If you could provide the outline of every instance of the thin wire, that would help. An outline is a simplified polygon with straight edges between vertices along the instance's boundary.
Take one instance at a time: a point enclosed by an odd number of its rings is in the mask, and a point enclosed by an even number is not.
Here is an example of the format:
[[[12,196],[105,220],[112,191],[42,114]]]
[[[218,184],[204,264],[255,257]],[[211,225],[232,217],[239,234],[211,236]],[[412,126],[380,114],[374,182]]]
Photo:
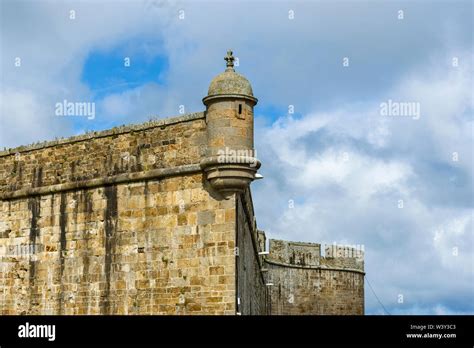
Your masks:
[[[385,307],[380,300],[376,294],[369,281],[366,275],[365,277],[366,281],[375,297],[382,307],[384,311],[385,311],[387,315],[391,315],[386,309]]]

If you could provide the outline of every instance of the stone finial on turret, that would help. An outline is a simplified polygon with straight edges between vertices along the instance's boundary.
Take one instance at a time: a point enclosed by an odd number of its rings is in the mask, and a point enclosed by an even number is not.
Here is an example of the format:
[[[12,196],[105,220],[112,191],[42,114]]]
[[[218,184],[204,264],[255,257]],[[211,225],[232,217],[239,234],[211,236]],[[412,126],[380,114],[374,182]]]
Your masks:
[[[224,59],[226,62],[226,67],[227,65],[226,71],[235,71],[234,68],[234,61],[235,59],[233,55],[233,51],[229,49],[227,52],[227,54],[224,58]]]

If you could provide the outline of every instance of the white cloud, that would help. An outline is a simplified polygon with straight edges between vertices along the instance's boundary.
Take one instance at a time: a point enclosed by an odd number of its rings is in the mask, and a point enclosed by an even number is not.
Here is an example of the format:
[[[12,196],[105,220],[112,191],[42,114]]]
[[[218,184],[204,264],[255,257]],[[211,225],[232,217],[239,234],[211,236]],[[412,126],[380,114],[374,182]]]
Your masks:
[[[24,90],[13,88],[8,88],[3,90],[0,94],[0,108],[2,115],[0,119],[0,137],[5,144],[17,142],[19,137],[22,139],[31,139],[31,133],[34,133],[36,137],[44,139],[49,138],[52,133],[59,134],[65,131],[66,127],[55,119],[52,110],[49,110],[52,104],[48,106],[38,95],[30,90]],[[37,115],[50,115],[50,117],[44,117],[38,118],[34,116]],[[22,136],[20,132],[25,132],[26,134]]]
[[[462,273],[468,276],[474,271],[474,246],[472,245],[473,237],[473,211],[467,211],[463,214],[459,213],[450,219],[442,222],[433,229],[433,245],[439,259],[443,267],[449,270]]]

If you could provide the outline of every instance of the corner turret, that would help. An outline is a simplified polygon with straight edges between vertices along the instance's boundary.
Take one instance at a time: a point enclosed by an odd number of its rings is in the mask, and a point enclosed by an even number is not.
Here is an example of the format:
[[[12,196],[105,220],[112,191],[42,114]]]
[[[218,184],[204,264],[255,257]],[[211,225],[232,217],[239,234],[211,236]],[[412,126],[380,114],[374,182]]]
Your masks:
[[[245,77],[235,72],[233,51],[229,50],[226,57],[226,70],[211,81],[207,96],[202,100],[206,107],[207,136],[208,144],[206,156],[201,162],[201,166],[206,174],[206,178],[212,187],[222,193],[229,193],[242,192],[254,179],[260,164],[255,155],[254,146],[254,118],[253,109],[257,102],[249,82]]]

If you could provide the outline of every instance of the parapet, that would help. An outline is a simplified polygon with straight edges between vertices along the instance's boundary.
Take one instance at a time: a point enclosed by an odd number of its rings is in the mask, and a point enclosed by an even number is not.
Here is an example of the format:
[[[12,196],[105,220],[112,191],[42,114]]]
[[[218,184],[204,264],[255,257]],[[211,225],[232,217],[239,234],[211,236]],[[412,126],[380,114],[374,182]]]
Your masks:
[[[205,114],[200,112],[133,125],[124,126],[98,132],[94,132],[68,138],[20,147],[0,152],[0,200],[4,200],[94,187],[111,184],[162,177],[164,173],[176,175],[201,172],[199,164],[207,146]]]
[[[330,270],[351,271],[364,273],[364,251],[362,247],[356,246],[339,245],[335,244],[325,246],[325,256],[321,256],[321,244],[313,243],[296,242],[270,239],[269,244],[269,253],[265,261],[272,264],[289,267],[326,269]]]
[[[154,119],[144,123],[124,125],[101,131],[91,131],[84,134],[48,141],[39,142],[8,149],[0,150],[0,157],[18,154],[51,147],[68,144],[86,141],[97,138],[112,137],[128,133],[144,131],[149,129],[158,127],[163,128],[169,125],[191,121],[205,118],[204,112],[196,112],[183,115],[169,117],[162,119]]]
[[[321,255],[321,245],[314,243],[304,243],[270,239],[269,244],[269,251],[268,260],[277,262],[282,264],[300,266],[319,266]]]

